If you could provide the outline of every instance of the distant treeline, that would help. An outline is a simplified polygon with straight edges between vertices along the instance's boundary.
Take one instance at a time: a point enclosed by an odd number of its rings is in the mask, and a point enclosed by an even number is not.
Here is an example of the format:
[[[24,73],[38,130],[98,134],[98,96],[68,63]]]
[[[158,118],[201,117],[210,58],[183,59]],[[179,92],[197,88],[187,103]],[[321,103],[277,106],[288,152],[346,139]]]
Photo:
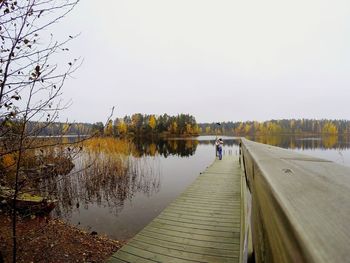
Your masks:
[[[87,135],[91,134],[93,130],[94,124],[86,123],[73,123],[51,122],[43,122],[31,121],[26,123],[26,134],[29,136],[49,136],[72,135]],[[13,133],[19,133],[21,128],[21,122],[11,121],[5,120],[7,121],[0,120],[0,133],[6,136],[10,134],[9,131]],[[10,130],[7,128],[11,128]]]
[[[324,119],[320,120],[310,119],[285,119],[281,120],[273,120],[261,122],[256,121],[236,122],[208,123],[202,123],[198,125],[202,131],[202,134],[218,134],[242,136],[251,135],[260,135],[283,134],[327,134],[331,135],[346,134],[350,134],[350,121],[346,120],[330,120]]]
[[[236,122],[206,123],[202,123],[198,124],[193,116],[188,114],[180,114],[176,116],[171,116],[166,114],[160,115],[149,115],[137,113],[132,115],[108,121],[106,125],[102,122],[90,123],[67,123],[55,122],[51,123],[41,122],[27,122],[27,129],[28,133],[44,136],[67,135],[86,135],[97,134],[103,136],[116,136],[121,137],[128,136],[141,137],[156,136],[173,137],[205,135],[230,135],[241,136],[264,135],[291,134],[299,135],[322,134],[335,135],[350,134],[350,121],[346,120],[332,120],[324,119],[320,120],[308,119],[293,119],[273,120],[261,122],[256,121]],[[14,122],[5,124],[15,126],[17,125]]]

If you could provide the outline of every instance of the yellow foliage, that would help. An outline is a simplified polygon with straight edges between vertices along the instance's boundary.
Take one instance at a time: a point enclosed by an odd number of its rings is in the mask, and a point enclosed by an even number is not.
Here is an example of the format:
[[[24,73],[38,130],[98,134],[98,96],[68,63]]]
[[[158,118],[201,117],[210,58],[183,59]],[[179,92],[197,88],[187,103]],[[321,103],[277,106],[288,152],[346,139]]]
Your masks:
[[[130,154],[131,150],[131,144],[126,140],[120,140],[113,138],[107,138],[95,137],[97,138],[92,138],[84,142],[85,149],[95,152],[102,152],[111,154],[111,153],[127,155]]]
[[[127,125],[124,121],[120,121],[117,126],[117,127],[119,134],[124,135],[127,133]]]
[[[331,122],[328,122],[323,126],[322,133],[328,134],[332,134],[334,135],[338,134],[338,130],[336,126],[336,125]]]
[[[1,166],[5,168],[8,167],[12,166],[14,165],[16,161],[15,160],[14,154],[8,154],[4,155],[1,159]]]
[[[178,149],[178,142],[175,140],[171,141],[170,140],[169,144],[171,148],[175,151]]]
[[[192,132],[194,135],[201,134],[202,133],[202,129],[196,124],[193,128]]]
[[[248,134],[249,133],[251,129],[251,125],[247,124],[246,125],[244,129],[245,134]]]
[[[66,123],[64,123],[63,126],[62,130],[63,134],[65,134],[69,131],[70,125]]]
[[[155,156],[157,152],[157,147],[155,143],[151,143],[149,146],[149,151],[148,151],[151,156]]]
[[[85,166],[91,166],[92,171],[97,174],[116,174],[119,176],[123,176],[126,172],[128,168],[129,164],[129,155],[133,150],[131,144],[126,140],[121,140],[110,137],[98,137],[96,138],[92,138],[84,142],[85,155],[83,161]]]
[[[197,147],[197,143],[199,142],[192,140],[186,140],[185,147],[187,149],[193,149],[196,145]]]
[[[176,134],[177,132],[177,128],[178,126],[176,122],[175,121],[171,124],[170,128],[170,132]]]
[[[186,124],[186,134],[192,134],[192,128],[191,124]]]
[[[156,126],[156,119],[154,115],[151,115],[149,121],[149,126],[150,126],[152,130],[154,130]]]
[[[326,148],[335,148],[333,147],[337,144],[338,140],[338,137],[334,135],[329,135],[331,136],[326,136],[322,138],[323,143]]]

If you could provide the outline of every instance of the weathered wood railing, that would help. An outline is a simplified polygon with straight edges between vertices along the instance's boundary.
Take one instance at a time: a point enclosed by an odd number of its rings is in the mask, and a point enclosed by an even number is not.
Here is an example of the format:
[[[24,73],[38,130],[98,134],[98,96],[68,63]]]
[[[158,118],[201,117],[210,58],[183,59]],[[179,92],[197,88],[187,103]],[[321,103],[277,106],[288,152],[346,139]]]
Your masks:
[[[340,262],[350,262],[350,167],[343,166],[329,161],[300,154],[280,148],[257,143],[242,139],[240,145],[240,161],[244,172],[242,190],[247,189],[242,197],[246,218],[242,226],[243,232],[241,244],[242,258],[245,259],[251,250],[249,244],[251,239],[253,244],[255,262],[278,263],[296,262],[300,263],[309,262],[321,263]]]

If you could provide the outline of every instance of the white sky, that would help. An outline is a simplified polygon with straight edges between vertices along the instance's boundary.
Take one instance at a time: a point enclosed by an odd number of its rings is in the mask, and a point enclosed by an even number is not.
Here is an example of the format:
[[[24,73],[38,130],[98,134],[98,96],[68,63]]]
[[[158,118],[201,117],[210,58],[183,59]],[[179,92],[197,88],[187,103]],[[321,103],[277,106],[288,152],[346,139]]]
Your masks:
[[[339,118],[350,119],[350,112],[347,107],[350,100],[350,1],[346,0],[239,0],[106,0],[100,1],[82,0],[76,9],[54,31],[58,37],[81,32],[81,36],[71,45],[71,55],[84,57],[84,63],[73,79],[68,81],[64,90],[64,98],[73,100],[73,105],[61,115],[63,120],[92,122],[103,121],[108,117],[111,107],[115,105],[115,117],[138,112],[160,114],[191,113],[199,122],[279,119],[284,118]]]

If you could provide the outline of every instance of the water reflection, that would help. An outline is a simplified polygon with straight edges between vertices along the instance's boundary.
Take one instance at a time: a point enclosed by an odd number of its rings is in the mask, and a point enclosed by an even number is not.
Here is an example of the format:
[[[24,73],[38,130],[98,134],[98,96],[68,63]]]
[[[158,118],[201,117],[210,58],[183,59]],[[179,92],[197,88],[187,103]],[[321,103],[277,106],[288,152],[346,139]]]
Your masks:
[[[113,138],[100,138],[91,140],[84,144],[84,150],[75,161],[75,167],[69,176],[62,175],[42,181],[40,188],[51,193],[60,201],[55,211],[56,215],[67,217],[75,209],[81,206],[85,209],[89,209],[89,204],[95,204],[99,206],[108,207],[117,215],[123,208],[126,200],[131,200],[137,192],[150,196],[159,191],[161,184],[160,157],[166,158],[170,156],[185,157],[194,156],[199,145],[206,146],[214,145],[215,137],[209,135],[208,137],[164,140],[121,140]],[[281,136],[259,136],[247,138],[258,142],[285,148],[300,150],[313,149],[348,149],[350,145],[350,140],[346,137],[329,136],[320,138],[313,137]],[[232,147],[238,145],[238,140],[234,138],[224,137],[224,144],[227,148],[225,154],[232,154]]]
[[[160,164],[156,160],[148,157],[162,156],[166,157],[174,155],[182,157],[194,155],[198,144],[197,140],[167,140],[151,141],[141,140],[133,141],[110,138],[94,138],[84,143],[83,150],[78,158],[74,160],[75,166],[69,176],[61,175],[54,178],[48,178],[42,181],[39,187],[44,191],[52,194],[59,202],[54,212],[57,216],[69,217],[73,210],[78,208],[89,209],[90,204],[107,207],[117,214],[123,209],[126,200],[130,200],[139,192],[149,196],[159,191],[160,185]]]
[[[248,136],[247,139],[262,143],[280,147],[290,149],[301,149],[299,150],[308,149],[350,149],[350,136],[332,136],[310,137],[290,136],[284,135],[278,135],[274,136]]]
[[[55,196],[59,201],[58,205],[53,214],[74,224],[80,224],[85,227],[90,227],[99,232],[105,233],[114,238],[130,238],[140,230],[182,192],[215,158],[214,136],[205,136],[197,138],[158,140],[144,140],[140,139],[133,141],[128,139],[120,140],[113,138],[95,138],[84,143],[83,150],[75,161],[75,166],[69,175],[61,175],[41,182],[41,187]],[[350,162],[349,150],[350,142],[349,138],[340,138],[332,136],[323,138],[288,136],[263,136],[247,138],[263,143],[304,152],[310,151],[319,157],[338,161],[340,150],[345,163]],[[237,154],[238,140],[231,137],[223,137],[225,154],[232,155]]]
[[[69,176],[60,176],[50,180],[45,180],[42,184],[41,188],[53,194],[59,201],[57,206],[54,212],[56,216],[65,217],[69,217],[72,213],[74,209],[78,209],[82,206],[83,209],[89,209],[89,205],[96,205],[102,207],[109,207],[110,211],[117,215],[122,210],[126,200],[131,200],[136,193],[140,192],[148,196],[159,191],[160,185],[160,175],[159,168],[152,162],[142,159],[129,158],[125,170],[115,170],[115,172],[105,172],[103,166],[98,173],[93,164],[87,168],[78,171],[76,167]],[[86,163],[84,154],[76,163],[81,167],[81,163]]]
[[[136,193],[142,193],[146,196],[150,196],[159,191],[161,183],[160,176],[160,165],[158,156],[166,158],[170,156],[188,157],[195,154],[198,143],[214,143],[210,141],[206,142],[200,142],[194,139],[180,140],[160,140],[156,141],[142,140],[131,141],[126,139],[121,140],[113,138],[93,138],[84,143],[83,150],[80,154],[74,161],[75,167],[68,176],[64,175],[59,175],[55,177],[50,177],[40,183],[39,187],[44,192],[49,193],[59,200],[54,212],[56,216],[63,217],[70,217],[73,211],[80,208],[89,209],[89,205],[93,204],[102,207],[107,207],[117,215],[123,208],[126,200],[130,200],[134,197]]]
[[[134,144],[134,151],[132,151],[132,155],[136,157],[160,155],[166,157],[173,155],[182,157],[186,157],[191,156],[195,153],[198,143],[198,141],[194,139],[178,140],[163,140],[161,139],[157,140],[153,140],[137,139],[131,142]]]

